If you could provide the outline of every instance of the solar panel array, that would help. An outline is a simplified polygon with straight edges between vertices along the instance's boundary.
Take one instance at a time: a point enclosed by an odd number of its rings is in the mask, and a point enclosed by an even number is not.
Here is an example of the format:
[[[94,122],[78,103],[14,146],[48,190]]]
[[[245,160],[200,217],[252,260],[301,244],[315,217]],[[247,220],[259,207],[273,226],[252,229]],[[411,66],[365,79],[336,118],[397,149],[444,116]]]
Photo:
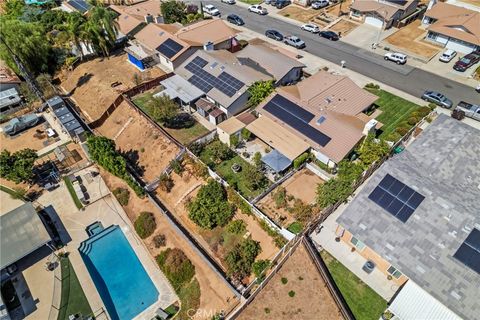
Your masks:
[[[89,10],[90,6],[86,1],[80,0],[71,0],[67,2],[68,4],[80,12],[83,13]]]
[[[236,79],[228,73],[223,72],[217,77],[209,73],[203,69],[208,63],[208,62],[200,57],[195,57],[191,62],[186,65],[185,69],[194,74],[187,80],[205,93],[209,91],[213,88],[217,89],[229,97],[231,97],[245,85],[243,82]]]
[[[421,204],[425,197],[404,184],[390,175],[388,173],[368,197],[368,198],[374,202],[401,221],[405,223],[417,208]]]
[[[480,274],[480,231],[474,228],[466,239],[454,255],[455,258],[471,269]]]
[[[307,137],[322,146],[327,145],[331,138],[308,124],[314,118],[314,114],[313,114],[280,95],[277,95],[267,103],[263,109],[268,112]]]
[[[168,58],[172,58],[175,55],[181,50],[183,49],[183,46],[173,40],[169,38],[166,40],[159,46],[155,49],[158,51]]]

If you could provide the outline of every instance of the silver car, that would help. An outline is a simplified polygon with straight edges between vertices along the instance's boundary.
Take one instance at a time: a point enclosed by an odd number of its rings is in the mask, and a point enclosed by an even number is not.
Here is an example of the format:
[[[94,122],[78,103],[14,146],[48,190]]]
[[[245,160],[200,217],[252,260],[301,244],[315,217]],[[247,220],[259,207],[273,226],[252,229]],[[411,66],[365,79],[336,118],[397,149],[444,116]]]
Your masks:
[[[476,105],[462,101],[457,105],[456,109],[460,110],[464,112],[466,117],[469,117],[476,120],[480,121],[480,105]]]
[[[426,101],[433,103],[437,105],[448,109],[452,108],[453,104],[451,100],[449,99],[444,95],[438,92],[428,90],[426,91],[425,91],[421,98]]]
[[[305,42],[298,37],[296,36],[288,36],[284,38],[284,43],[288,45],[292,46],[298,49],[302,49],[306,47],[306,46]]]

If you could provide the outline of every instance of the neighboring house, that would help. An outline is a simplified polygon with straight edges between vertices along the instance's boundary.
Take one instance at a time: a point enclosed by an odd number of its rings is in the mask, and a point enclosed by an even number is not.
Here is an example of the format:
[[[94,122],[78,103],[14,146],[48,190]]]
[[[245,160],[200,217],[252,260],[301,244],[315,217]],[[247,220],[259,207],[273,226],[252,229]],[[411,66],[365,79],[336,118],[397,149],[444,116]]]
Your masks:
[[[209,19],[193,23],[188,26],[183,27],[179,24],[158,24],[150,23],[135,35],[135,40],[131,41],[130,46],[125,49],[129,55],[129,60],[141,70],[158,63],[169,71],[174,70],[197,50],[201,49],[210,50],[217,50],[221,49],[236,50],[241,47],[235,39],[237,32],[231,28],[221,19]]]
[[[378,97],[358,87],[352,80],[345,76],[334,75],[325,71],[321,71],[293,86],[280,87],[264,102],[257,107],[259,118],[246,128],[273,148],[277,150],[292,162],[297,156],[310,149],[317,159],[331,167],[334,167],[351,152],[364,136],[378,128],[382,125],[373,119],[379,114],[376,112],[369,116],[363,112],[371,107]]]
[[[271,47],[269,44],[264,43],[262,44],[250,44],[243,49],[235,53],[236,56],[241,63],[249,66],[263,73],[268,74],[274,79],[277,85],[283,85],[295,83],[302,77],[302,69],[306,66],[296,59],[290,57]]]
[[[241,140],[241,133],[244,128],[251,123],[256,120],[255,116],[249,112],[246,112],[236,116],[228,119],[221,123],[217,127],[217,133],[220,141],[230,146],[230,138],[235,135]]]
[[[83,0],[67,0],[69,1],[64,1],[59,8],[63,11],[71,13],[74,12],[78,12],[83,15],[87,13],[91,6],[87,1]]]
[[[363,257],[374,262],[377,269],[391,277],[392,285],[401,285],[410,279],[462,319],[477,319],[480,312],[480,301],[477,296],[480,283],[480,188],[480,130],[442,114],[401,153],[386,161],[365,184],[337,219],[336,235],[353,248]],[[432,313],[419,318],[427,320],[456,319],[455,317],[441,317]]]
[[[64,133],[68,134],[72,139],[79,141],[85,141],[85,125],[82,119],[75,114],[70,108],[63,100],[60,96],[54,96],[46,101],[47,106],[51,108],[55,120],[59,122],[62,127]]]
[[[161,86],[165,89],[160,92],[153,95],[155,97],[166,95],[171,99],[175,101],[178,105],[186,111],[191,112],[199,98],[204,97],[204,92],[192,85],[186,80],[180,76],[174,75],[160,82]]]
[[[230,117],[238,114],[246,109],[249,96],[248,87],[256,81],[263,80],[272,80],[271,76],[260,72],[248,66],[241,63],[234,54],[226,50],[218,50],[208,51],[198,50],[179,67],[174,72],[189,82],[189,85],[193,85],[199,89],[205,94],[205,98],[200,99],[195,105],[196,111],[215,125]]]
[[[354,20],[361,21],[367,24],[380,28],[387,29],[398,24],[403,19],[414,13],[417,7],[419,0],[354,0],[350,7],[350,18]]]
[[[124,36],[130,39],[148,23],[163,23],[163,19],[161,15],[160,4],[160,0],[149,0],[129,5],[110,5],[109,8],[118,14],[117,20],[119,28],[119,37]]]
[[[426,12],[422,20],[423,25],[427,28],[428,32],[425,39],[448,48],[464,53],[469,53],[476,50],[480,50],[480,12],[467,9],[462,7],[440,2],[430,1],[429,8]]]
[[[0,115],[6,115],[10,113],[14,112],[20,108],[22,99],[19,92],[19,89],[21,82],[17,75],[1,61],[0,64]]]

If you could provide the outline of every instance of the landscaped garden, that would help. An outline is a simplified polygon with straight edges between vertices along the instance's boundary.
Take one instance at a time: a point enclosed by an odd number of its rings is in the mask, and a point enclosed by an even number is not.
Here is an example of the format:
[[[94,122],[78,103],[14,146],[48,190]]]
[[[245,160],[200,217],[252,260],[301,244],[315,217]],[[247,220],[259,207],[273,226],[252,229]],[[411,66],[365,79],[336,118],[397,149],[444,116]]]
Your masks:
[[[208,130],[187,113],[181,112],[177,104],[168,98],[166,97],[153,97],[154,92],[148,92],[135,96],[132,100],[136,106],[143,110],[147,114],[171,135],[181,143],[183,144],[187,144],[208,133]]]
[[[383,127],[380,129],[381,133],[378,137],[391,141],[397,141],[425,116],[428,115],[431,111],[430,107],[424,106],[422,107],[416,104],[379,88],[378,85],[369,84],[364,88],[380,98],[375,103],[382,112],[376,119],[383,124]]]
[[[367,285],[327,252],[323,249],[321,256],[325,263],[337,286],[338,287],[357,320],[362,320],[379,319],[381,315],[387,307],[387,302]]]
[[[82,317],[87,318],[92,314],[92,310],[85,295],[70,261],[68,257],[60,257],[61,277],[61,299],[58,320],[68,320],[70,315],[75,314],[80,314]]]

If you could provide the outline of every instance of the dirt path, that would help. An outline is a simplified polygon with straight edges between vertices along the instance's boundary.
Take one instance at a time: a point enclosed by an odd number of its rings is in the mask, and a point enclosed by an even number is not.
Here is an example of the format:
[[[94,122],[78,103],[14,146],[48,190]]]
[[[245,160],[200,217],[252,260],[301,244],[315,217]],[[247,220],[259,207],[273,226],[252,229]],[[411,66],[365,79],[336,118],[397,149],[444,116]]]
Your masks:
[[[246,309],[240,315],[239,320],[263,319],[284,320],[298,319],[307,320],[330,320],[343,319],[329,291],[324,282],[307,253],[303,245],[300,245],[279,271]],[[286,277],[287,283],[283,284],[281,279]],[[294,297],[289,296],[290,291],[294,291]]]
[[[210,268],[204,261],[182,237],[172,227],[165,216],[151,203],[146,199],[138,199],[131,190],[131,195],[128,205],[124,208],[127,214],[132,221],[143,211],[148,211],[154,213],[157,225],[156,230],[152,236],[144,241],[151,255],[154,257],[167,247],[170,248],[178,248],[185,252],[185,253],[195,266],[196,277],[199,282],[201,291],[200,308],[203,310],[214,310],[218,312],[222,310],[227,310],[232,307],[238,302],[232,291],[228,287]],[[107,173],[102,172],[102,176],[110,189],[112,190],[118,187],[126,187],[123,181]],[[159,233],[166,235],[166,247],[160,248],[156,248],[152,243],[153,236]],[[198,319],[208,319],[211,317],[199,315]]]

